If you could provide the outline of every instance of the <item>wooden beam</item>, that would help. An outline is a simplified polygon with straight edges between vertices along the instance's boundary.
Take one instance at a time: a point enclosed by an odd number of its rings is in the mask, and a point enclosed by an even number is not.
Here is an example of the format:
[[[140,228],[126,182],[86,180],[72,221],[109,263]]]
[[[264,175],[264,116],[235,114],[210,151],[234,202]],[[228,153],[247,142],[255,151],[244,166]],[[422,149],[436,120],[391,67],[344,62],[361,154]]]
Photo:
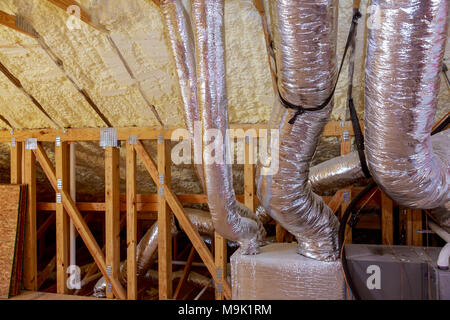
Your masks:
[[[69,292],[67,285],[67,269],[70,264],[69,249],[70,251],[70,241],[69,237],[70,221],[66,210],[65,209],[62,203],[56,203],[56,251],[57,289],[57,293],[63,294]],[[69,190],[70,183],[69,156],[69,147],[67,142],[62,142],[55,145],[56,179],[61,179],[63,189]]]
[[[50,160],[46,154],[44,149],[43,148],[41,143],[37,143],[37,148],[34,152],[36,157],[41,167],[49,180],[50,183],[54,190],[57,190],[57,180],[54,167],[53,166]]]
[[[45,234],[45,233],[50,226],[54,223],[56,219],[56,215],[50,214],[47,219],[42,223],[37,231],[37,240],[39,241]]]
[[[224,283],[226,283],[227,275],[227,239],[226,239],[215,232],[215,237],[214,241],[215,247],[214,254],[215,252],[215,262],[217,270],[217,274],[218,282],[216,282],[215,290],[215,294],[216,300],[224,300],[225,296],[223,290]]]
[[[113,277],[110,277],[107,271],[105,259],[101,250],[81,214],[76,207],[68,192],[62,189],[62,198],[64,206],[73,222],[78,232],[82,238],[86,246],[93,257],[95,262],[102,273],[106,280],[112,284],[112,290],[114,294],[121,299],[126,299],[126,295],[125,291],[119,281]]]
[[[36,159],[33,151],[26,149],[24,157],[25,157],[24,184],[28,184],[28,204],[25,228],[24,260],[23,265],[23,289],[35,291],[37,290],[37,259],[36,214]]]
[[[79,234],[83,240],[89,252],[90,252],[99,268],[106,280],[112,284],[112,290],[115,296],[119,297],[121,299],[126,299],[126,293],[119,281],[113,277],[111,277],[107,271],[105,259],[101,250],[81,214],[77,208],[75,203],[71,197],[69,191],[63,188],[62,190],[55,189],[55,191],[60,191],[63,204],[70,218],[73,222]],[[26,167],[30,167],[27,162],[31,162],[35,164],[35,160],[34,153],[30,150],[26,150],[25,155],[26,162],[25,160]],[[50,170],[44,171],[50,181],[56,181],[55,170]],[[34,174],[34,179],[27,179],[35,182],[35,172]],[[27,161],[28,157],[32,158],[33,161]],[[36,205],[34,205],[34,212],[36,212]],[[36,245],[36,241],[34,241],[34,246]],[[25,275],[25,269],[24,271],[24,277]],[[26,155],[31,154],[31,156]]]
[[[164,186],[170,187],[171,179],[170,141],[164,140],[162,136],[158,139],[157,152],[158,173],[159,175],[157,183],[158,193],[158,263],[159,285],[159,296],[160,300],[172,298],[172,235],[171,231],[172,221],[172,215],[169,207],[166,201],[165,195]]]
[[[407,222],[406,220],[407,230],[406,228],[407,236],[406,234],[407,245],[416,246],[423,246],[422,235],[423,234],[416,232],[423,229],[422,220],[422,212],[421,210],[406,208],[407,215],[406,213]]]
[[[381,191],[381,224],[382,240],[382,244],[387,245],[394,245],[394,231],[393,208],[393,202],[388,195]]]
[[[11,145],[10,162],[10,178],[11,184],[21,184],[22,182],[22,142],[15,142],[14,145]]]
[[[3,25],[9,28],[19,32],[33,38],[37,38],[35,34],[29,32],[21,28],[17,25],[17,20],[16,16],[11,15],[5,12],[0,10],[0,25]]]
[[[136,259],[137,237],[137,217],[136,194],[136,153],[133,146],[127,140],[126,149],[126,199],[127,213],[126,211],[127,220],[126,224],[127,228],[127,296],[128,300],[137,300],[138,296],[137,283],[137,278],[136,271],[137,273]]]
[[[335,194],[329,201],[327,205],[328,205],[333,212],[334,213],[336,214],[341,206],[342,203],[344,199],[344,190],[338,190]]]
[[[57,256],[53,257],[44,269],[40,272],[38,277],[38,281],[37,286],[38,284],[38,289],[40,289],[42,285],[48,278],[50,274],[54,269],[56,264],[56,257]]]
[[[256,164],[255,158],[255,154],[254,150],[255,146],[255,141],[250,135],[245,139],[244,162],[244,189],[245,205],[253,212],[255,212],[255,162]]]
[[[198,232],[194,227],[185,213],[181,203],[171,189],[166,185],[164,185],[164,196],[170,207],[174,213],[184,231],[192,243],[213,278],[216,282],[220,279],[217,278],[215,263],[211,253]],[[141,141],[134,147],[136,151],[150,175],[156,184],[158,181],[158,171],[156,165],[146,150]],[[223,288],[224,294],[227,299],[231,299],[231,289],[228,283],[225,281]]]
[[[110,277],[119,280],[120,270],[120,149],[115,147],[105,147],[105,202],[106,208],[105,215],[106,237],[106,261],[107,269],[110,270]],[[107,281],[107,288],[106,292],[107,298],[114,298],[112,288],[108,288],[109,284]]]
[[[179,296],[181,290],[188,278],[191,268],[193,262],[195,257],[196,252],[194,247],[192,247],[183,270],[183,274],[178,283],[175,291],[173,297],[173,299],[177,299]]]
[[[61,137],[61,141],[100,141],[100,130],[97,128],[73,128],[63,131],[56,129],[15,129],[12,136],[9,130],[0,130],[0,142],[10,142],[12,137],[19,141],[24,141],[28,138],[36,138],[40,141],[45,142],[54,142],[57,136]],[[126,141],[130,135],[137,135],[139,140],[157,140],[159,133],[163,134],[165,140],[170,140],[174,131],[180,129],[179,127],[170,127],[166,130],[162,131],[160,126],[154,126],[152,127],[143,127],[117,128],[118,136],[118,140]],[[327,137],[336,137],[341,135],[343,128],[349,131],[350,136],[354,135],[350,120],[344,123],[344,127],[340,127],[340,122],[336,121],[329,121],[325,127],[322,136]],[[267,130],[267,124],[230,124],[230,129],[242,129],[244,132],[236,131],[236,138],[245,138],[245,131],[248,130],[255,130],[258,137],[263,137],[267,135],[263,130]],[[364,129],[364,123],[361,122],[362,129]]]

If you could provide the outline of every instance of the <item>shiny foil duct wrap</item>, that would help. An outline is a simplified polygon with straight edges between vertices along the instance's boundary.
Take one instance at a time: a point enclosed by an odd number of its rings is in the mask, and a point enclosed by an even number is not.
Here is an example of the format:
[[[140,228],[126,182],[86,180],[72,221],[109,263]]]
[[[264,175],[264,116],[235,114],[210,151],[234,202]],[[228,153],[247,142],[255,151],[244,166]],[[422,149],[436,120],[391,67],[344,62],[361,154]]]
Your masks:
[[[194,132],[195,122],[200,123],[200,114],[198,109],[197,88],[197,80],[195,58],[194,42],[192,36],[192,29],[189,18],[180,0],[162,0],[160,6],[163,16],[176,66],[179,83],[184,106],[184,118],[186,127],[189,131],[194,151],[194,155],[202,151],[201,138],[194,139]],[[203,189],[205,188],[202,164],[195,164],[195,168]]]
[[[311,168],[309,175],[309,180],[313,190],[315,193],[322,194],[329,190],[338,189],[345,187],[365,179],[365,176],[362,170],[361,164],[358,152],[351,152],[351,153],[325,161]]]
[[[258,196],[263,206],[269,214],[298,240],[298,253],[308,257],[324,261],[335,261],[338,256],[338,234],[339,222],[332,211],[312,189],[309,183],[309,166],[324,127],[329,118],[333,102],[320,111],[307,112],[299,116],[293,125],[287,122],[293,117],[295,110],[284,108],[278,101],[274,107],[269,125],[270,129],[279,129],[279,168],[277,173],[271,175],[265,174],[275,160],[268,157],[263,165],[258,167]],[[314,107],[323,103],[331,93],[336,77],[337,16],[338,1],[297,1],[278,0],[272,2],[271,18],[274,37],[274,47],[278,66],[280,92],[287,101],[307,107]]]
[[[216,231],[228,240],[237,241],[240,245],[244,254],[254,254],[258,252],[258,248],[263,238],[258,223],[254,220],[246,217],[251,215],[248,208],[237,203],[233,187],[232,166],[225,161],[228,147],[228,141],[226,131],[229,127],[228,122],[228,107],[226,95],[225,74],[224,39],[224,0],[192,0],[191,2],[193,26],[194,26],[197,68],[199,109],[202,111],[203,141],[204,145],[215,144],[215,150],[214,155],[205,148],[203,154],[206,191],[213,223]],[[215,139],[208,135],[216,133]]]
[[[448,168],[450,168],[450,128],[444,131],[434,135],[431,137],[431,141],[434,153],[441,159],[444,165]],[[436,218],[442,228],[443,228],[450,233],[450,199],[448,198],[444,205],[437,208],[431,210],[432,215]]]
[[[158,224],[156,221],[147,231],[137,245],[137,253],[136,257],[137,267],[137,275],[138,279],[145,276],[145,275],[152,265],[156,258],[158,242]],[[195,209],[185,208],[185,213],[194,227],[200,234],[205,235],[213,236],[214,232],[214,229],[210,214],[206,211]],[[105,297],[106,283],[104,276],[96,283],[94,290],[94,296],[99,297]],[[126,262],[122,262],[120,268],[120,282],[125,286],[127,282],[127,273]],[[178,231],[172,218],[172,227],[171,229],[172,235],[175,235]]]
[[[430,134],[437,107],[437,100],[440,84],[440,76],[448,29],[449,0],[397,0],[393,1],[379,0],[372,0],[372,4],[375,8],[374,13],[369,19],[372,23],[368,35],[365,90],[365,103],[366,151],[369,168],[376,182],[391,198],[400,204],[411,208],[424,209],[443,208],[449,200],[450,170],[448,159],[443,159],[433,151]],[[450,147],[447,142],[446,148]]]

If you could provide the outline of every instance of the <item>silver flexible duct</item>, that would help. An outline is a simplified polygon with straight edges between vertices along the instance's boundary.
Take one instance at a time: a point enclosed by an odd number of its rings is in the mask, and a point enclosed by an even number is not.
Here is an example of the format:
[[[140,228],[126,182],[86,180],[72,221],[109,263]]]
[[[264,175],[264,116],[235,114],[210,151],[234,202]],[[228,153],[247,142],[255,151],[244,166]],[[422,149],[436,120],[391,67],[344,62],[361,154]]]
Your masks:
[[[450,168],[447,158],[441,158],[440,154],[433,152],[430,133],[432,128],[437,106],[437,100],[440,84],[440,74],[447,36],[449,11],[449,0],[443,0],[372,0],[372,4],[376,9],[368,36],[368,47],[366,69],[365,105],[366,149],[368,165],[375,181],[392,199],[404,206],[421,209],[444,208],[450,199]],[[450,148],[448,142],[444,148]]]
[[[362,170],[360,159],[357,152],[351,152],[351,153],[325,161],[311,168],[309,175],[309,181],[314,192],[318,194],[322,194],[325,192],[330,190],[343,188],[365,179],[365,176]]]
[[[202,112],[203,140],[205,146],[203,157],[206,191],[213,222],[216,231],[225,238],[239,243],[244,254],[254,254],[258,252],[258,247],[263,238],[262,230],[257,222],[246,217],[254,215],[249,209],[237,202],[233,188],[232,166],[226,162],[228,139],[226,132],[228,128],[228,120],[225,78],[224,36],[224,0],[191,0],[192,15],[195,37],[197,67],[199,108]],[[214,152],[205,147],[213,145]]]
[[[158,242],[158,224],[156,221],[147,231],[140,241],[137,247],[137,253],[136,257],[137,265],[136,272],[138,279],[144,276],[152,265],[156,257]],[[208,212],[202,210],[187,208],[185,208],[185,213],[197,231],[202,234],[212,236],[214,233],[214,227],[210,216]],[[96,284],[94,288],[94,296],[101,297],[104,295],[106,288],[106,283],[103,276]],[[122,262],[120,268],[120,280],[123,285],[126,285],[127,281],[127,275],[126,262]],[[171,231],[174,236],[178,231],[174,223],[172,223]]]
[[[270,158],[258,168],[258,196],[266,211],[280,224],[297,238],[299,245],[298,253],[322,261],[335,261],[338,256],[338,234],[339,222],[331,210],[318,195],[314,194],[308,181],[310,163],[323,130],[331,111],[333,102],[320,111],[307,112],[299,116],[293,125],[287,122],[294,116],[295,110],[285,108],[278,103],[274,106],[269,129],[279,129],[279,171],[273,175],[266,175],[275,160]],[[278,0],[272,2],[271,18],[277,64],[280,92],[284,99],[291,103],[311,108],[322,104],[331,93],[336,76],[337,16],[338,5],[336,0]]]
[[[202,149],[202,142],[200,137],[194,137],[195,128],[195,124],[200,122],[200,114],[198,109],[197,88],[197,80],[194,50],[194,42],[192,38],[192,30],[191,25],[184,8],[180,0],[163,0],[160,5],[163,15],[177,69],[178,78],[180,86],[184,107],[184,114],[185,124],[190,134],[191,140],[193,143],[194,154],[200,154]],[[196,163],[195,168],[203,189],[205,190],[204,178],[202,165]]]

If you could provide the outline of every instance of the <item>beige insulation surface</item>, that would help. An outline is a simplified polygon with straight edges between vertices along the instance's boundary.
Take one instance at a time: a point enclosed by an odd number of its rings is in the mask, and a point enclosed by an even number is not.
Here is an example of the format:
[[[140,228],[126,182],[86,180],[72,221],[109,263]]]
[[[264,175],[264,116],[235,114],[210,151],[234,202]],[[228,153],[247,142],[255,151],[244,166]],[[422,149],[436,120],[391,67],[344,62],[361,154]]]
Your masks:
[[[114,125],[120,127],[157,125],[157,122],[119,58],[114,52],[105,35],[82,22],[79,29],[71,31],[65,26],[69,15],[46,0],[0,0],[0,10],[13,14],[22,14],[43,37],[48,46],[62,59],[66,68],[81,87],[86,89],[99,108]],[[183,126],[181,100],[174,62],[169,50],[159,9],[149,0],[102,0],[103,7],[95,9],[93,0],[81,0],[81,5],[89,11],[97,21],[105,26],[128,62],[150,101],[154,104],[164,123],[173,126]],[[236,123],[256,123],[267,122],[270,116],[274,98],[260,19],[250,0],[225,0],[225,9],[227,85],[230,121]],[[57,122],[64,126],[79,127],[103,126],[101,120],[91,111],[89,106],[34,40],[0,25],[0,59],[34,96]],[[0,114],[4,116],[17,128],[41,128],[52,126],[25,96],[0,73]],[[80,143],[78,147],[78,189],[81,197],[93,199],[104,195],[103,154],[97,143]],[[364,71],[363,46],[365,17],[359,23],[355,69],[354,96],[356,105],[361,117],[363,106]],[[184,193],[201,191],[191,165],[173,167],[172,181],[175,191]],[[352,0],[340,0],[338,60],[342,57],[344,47],[352,15]],[[346,62],[335,97],[336,102],[332,116],[333,120],[344,119],[346,110],[347,66]],[[339,140],[334,138],[324,138],[316,153],[315,164],[339,154]],[[141,192],[154,192],[154,186],[142,165],[138,165],[138,185]],[[9,179],[2,173],[9,171],[9,148],[7,144],[0,144],[1,182]],[[449,111],[450,96],[447,87],[442,83],[437,118]],[[235,165],[234,176],[236,193],[242,193],[242,168]],[[450,44],[448,42],[445,61],[450,67]],[[124,187],[124,161],[122,157],[122,190]],[[363,0],[361,6],[364,15],[368,0]],[[48,185],[43,175],[38,174],[38,180]],[[149,145],[151,152],[155,155],[155,147]],[[189,0],[183,0],[185,6],[189,8]],[[0,120],[0,129],[6,127]]]

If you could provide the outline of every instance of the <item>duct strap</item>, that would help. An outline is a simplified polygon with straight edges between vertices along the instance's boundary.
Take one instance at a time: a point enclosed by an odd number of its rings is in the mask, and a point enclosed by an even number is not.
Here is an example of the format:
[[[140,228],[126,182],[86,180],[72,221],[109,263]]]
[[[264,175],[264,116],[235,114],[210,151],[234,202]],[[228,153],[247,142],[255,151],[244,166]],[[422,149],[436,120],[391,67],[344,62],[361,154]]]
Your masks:
[[[282,96],[278,87],[278,94],[281,104],[286,108],[297,110],[297,111],[294,115],[289,121],[290,124],[294,124],[298,116],[299,116],[306,112],[315,111],[319,111],[326,107],[330,102],[334,95],[337,85],[345,60],[348,50],[355,35],[357,28],[359,18],[361,18],[361,14],[358,9],[353,15],[352,22],[347,40],[344,52],[337,77],[332,91],[326,100],[319,106],[311,108],[305,108],[300,105],[295,105],[285,100]]]
[[[446,80],[448,89],[450,90],[450,81],[448,75],[447,76],[448,69],[447,65],[444,63],[443,62],[442,71]]]

